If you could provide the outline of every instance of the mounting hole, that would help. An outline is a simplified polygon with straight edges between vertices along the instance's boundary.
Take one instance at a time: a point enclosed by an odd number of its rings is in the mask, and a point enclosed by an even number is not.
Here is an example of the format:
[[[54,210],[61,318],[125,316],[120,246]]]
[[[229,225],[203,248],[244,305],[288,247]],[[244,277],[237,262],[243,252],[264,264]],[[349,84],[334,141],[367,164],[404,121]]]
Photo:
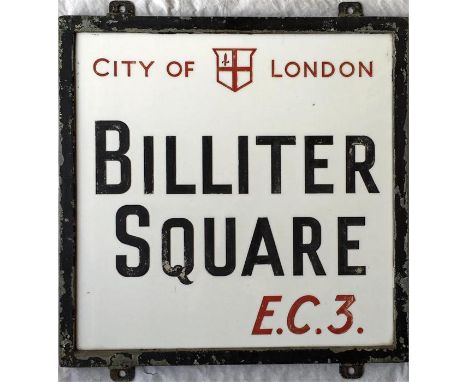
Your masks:
[[[120,5],[118,9],[121,14],[126,13],[126,6],[124,5]]]
[[[341,364],[339,368],[339,371],[341,375],[344,379],[359,379],[364,373],[364,365],[362,364]]]
[[[127,367],[126,365],[121,365],[119,366],[110,368],[110,376],[112,380],[113,381],[118,382],[131,381],[134,379],[135,375],[135,368],[132,366]]]
[[[354,7],[350,6],[347,8],[347,14],[351,15],[354,14]]]

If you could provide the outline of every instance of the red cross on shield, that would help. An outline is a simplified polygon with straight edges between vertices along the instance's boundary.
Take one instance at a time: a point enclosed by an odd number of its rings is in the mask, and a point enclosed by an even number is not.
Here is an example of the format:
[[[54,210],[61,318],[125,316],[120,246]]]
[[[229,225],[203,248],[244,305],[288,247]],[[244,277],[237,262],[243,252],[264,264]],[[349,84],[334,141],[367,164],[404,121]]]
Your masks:
[[[226,87],[234,92],[236,92],[253,82],[253,55],[257,48],[214,48],[213,50],[216,55],[217,69],[217,82]]]

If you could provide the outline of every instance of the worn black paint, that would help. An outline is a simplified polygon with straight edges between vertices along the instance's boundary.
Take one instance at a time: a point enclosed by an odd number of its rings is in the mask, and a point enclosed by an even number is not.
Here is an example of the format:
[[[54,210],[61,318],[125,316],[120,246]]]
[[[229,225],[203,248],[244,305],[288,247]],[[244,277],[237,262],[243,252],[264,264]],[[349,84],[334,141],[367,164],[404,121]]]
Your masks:
[[[372,139],[366,136],[346,136],[346,193],[356,193],[356,173],[359,173],[369,193],[379,193],[378,187],[375,183],[370,171],[375,162],[375,145]],[[361,162],[356,162],[355,156],[356,152],[356,145],[360,145],[364,146],[365,152],[365,159]]]
[[[303,275],[303,269],[304,255],[307,255],[313,267],[315,274],[321,276],[326,274],[317,252],[321,245],[321,225],[314,217],[293,217],[293,275]],[[303,239],[304,227],[310,228],[312,238],[309,243],[304,243]]]
[[[148,272],[150,264],[150,247],[147,241],[139,237],[127,233],[127,216],[134,215],[138,217],[139,225],[141,227],[148,227],[150,224],[150,219],[148,210],[140,205],[124,205],[117,210],[116,215],[116,238],[122,243],[137,248],[139,253],[139,262],[137,266],[133,267],[129,267],[127,264],[127,255],[116,254],[116,268],[119,274],[125,277],[140,277],[144,275]]]
[[[269,145],[271,148],[271,194],[280,194],[281,192],[281,150],[283,145],[296,145],[296,138],[293,136],[256,136],[256,145]]]
[[[239,194],[249,194],[249,177],[248,154],[248,136],[238,136],[238,178],[239,184],[238,186]]]
[[[407,87],[408,51],[408,18],[378,17],[287,18],[218,18],[138,17],[116,14],[103,17],[65,16],[59,18],[60,44],[59,48],[60,100],[60,234],[59,356],[61,365],[78,367],[103,366],[128,368],[137,365],[214,364],[293,363],[334,363],[361,364],[367,362],[402,362],[408,360],[408,132],[408,91]],[[229,350],[205,349],[179,350],[169,351],[165,350],[99,351],[81,351],[76,349],[76,207],[75,136],[75,78],[74,57],[75,37],[80,32],[174,33],[388,33],[393,36],[395,49],[394,86],[394,218],[395,251],[394,255],[395,275],[395,318],[396,328],[394,345],[390,347],[360,348],[233,349]]]
[[[348,227],[353,226],[365,226],[365,217],[338,217],[338,275],[366,275],[366,266],[352,266],[348,265],[349,250],[355,250],[359,249],[359,240],[348,240]]]
[[[215,241],[214,218],[205,218],[204,221],[205,255],[205,268],[212,276],[226,276],[230,274],[234,271],[236,264],[236,233],[235,218],[225,218],[226,230],[226,245],[225,266],[215,266]]]
[[[192,184],[177,184],[176,176],[177,172],[176,145],[176,136],[167,136],[166,139],[166,194],[195,194],[196,190],[196,186]]]
[[[172,218],[165,221],[162,228],[162,266],[163,270],[167,275],[178,278],[183,284],[187,285],[192,283],[192,281],[188,279],[188,275],[192,272],[194,265],[194,229],[192,224],[189,220],[182,218]],[[171,258],[171,231],[175,228],[180,228],[183,230],[184,244],[184,264],[172,265]]]
[[[202,162],[203,194],[232,194],[232,185],[228,184],[213,184],[213,159],[212,136],[202,136]]]
[[[144,194],[154,194],[154,138],[151,136],[144,136]]]
[[[268,218],[262,217],[257,219],[257,221],[248,251],[241,275],[244,276],[251,276],[256,265],[270,265],[274,275],[277,276],[283,276],[284,272],[281,263]],[[262,242],[264,243],[267,254],[262,256],[258,254]]]
[[[130,146],[130,135],[128,126],[124,122],[118,121],[95,121],[95,127],[96,149],[95,153],[96,161],[96,194],[122,194],[129,190],[131,183],[131,166],[130,159],[125,155],[128,151]],[[120,163],[120,182],[116,184],[107,184],[107,174],[106,163],[109,161],[115,161]],[[119,136],[119,148],[113,152],[106,149],[107,135],[107,131],[116,131]]]
[[[333,145],[333,136],[305,136],[305,193],[333,193],[334,188],[333,184],[315,184],[315,168],[328,168],[328,159],[319,159],[315,158],[315,145]]]

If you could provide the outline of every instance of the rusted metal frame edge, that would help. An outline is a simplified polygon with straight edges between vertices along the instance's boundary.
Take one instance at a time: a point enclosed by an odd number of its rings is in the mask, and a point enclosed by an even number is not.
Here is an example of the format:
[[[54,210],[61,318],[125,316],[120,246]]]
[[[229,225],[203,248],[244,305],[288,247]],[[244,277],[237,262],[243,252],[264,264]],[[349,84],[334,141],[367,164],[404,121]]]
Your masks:
[[[76,247],[76,203],[75,148],[75,80],[74,61],[75,31],[60,28],[59,33],[59,155],[59,296],[59,357],[61,365],[76,365],[75,351],[76,347],[75,331],[76,313],[75,297]]]
[[[60,286],[59,315],[59,357],[61,366],[82,367],[98,366],[129,367],[141,365],[224,364],[337,363],[360,364],[368,362],[408,362],[408,210],[408,22],[408,18],[378,17],[312,18],[208,18],[146,17],[120,16],[95,17],[91,16],[63,16],[59,18],[60,100]],[[179,33],[392,33],[394,39],[395,49],[394,72],[394,152],[395,290],[395,342],[392,348],[352,348],[234,349],[145,350],[80,351],[76,349],[76,303],[75,299],[76,233],[75,114],[75,83],[74,56],[75,34],[79,32]]]
[[[144,33],[254,33],[302,33],[325,32],[329,33],[338,32],[366,33],[395,32],[408,28],[408,19],[400,17],[321,17],[314,18],[308,17],[263,18],[249,17],[172,17],[107,15],[109,16],[59,16],[59,29],[77,32],[121,32]]]
[[[408,102],[408,81],[409,47],[408,24],[406,19],[404,28],[400,28],[396,31],[394,40],[395,48],[394,73],[393,72],[394,90],[394,192],[394,247],[395,281],[394,292],[396,329],[395,336],[396,349],[403,361],[408,361],[409,343],[408,334],[409,312],[409,125]]]

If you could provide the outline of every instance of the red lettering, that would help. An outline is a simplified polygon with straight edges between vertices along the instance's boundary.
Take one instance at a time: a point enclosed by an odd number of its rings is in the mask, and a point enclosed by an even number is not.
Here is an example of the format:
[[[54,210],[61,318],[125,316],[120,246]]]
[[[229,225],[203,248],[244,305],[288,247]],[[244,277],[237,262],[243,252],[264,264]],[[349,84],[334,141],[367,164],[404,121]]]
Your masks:
[[[286,74],[290,77],[296,77],[300,72],[300,65],[295,62],[288,62],[285,67],[285,70]],[[289,68],[292,66],[293,66],[297,69],[294,70],[296,71],[290,72]]]
[[[136,64],[136,61],[122,61],[122,64],[127,65],[127,77],[131,77],[131,65]]]
[[[328,328],[329,331],[335,334],[340,334],[344,333],[350,329],[353,323],[353,315],[348,309],[355,301],[355,295],[337,295],[335,301],[344,301],[344,304],[340,306],[340,307],[336,312],[337,315],[344,315],[346,318],[345,324],[341,327],[334,327],[333,325],[329,325]]]
[[[276,74],[275,71],[275,60],[272,60],[271,63],[272,73],[272,77],[279,77],[279,78],[283,77],[282,74]]]
[[[359,77],[362,77],[363,71],[366,72],[369,77],[373,77],[373,61],[371,61],[369,62],[369,66],[367,69],[363,62],[359,62]]]
[[[330,62],[324,61],[321,66],[322,66],[322,77],[330,77],[334,74],[335,70],[335,69],[334,65]],[[327,65],[330,69],[330,72],[328,73],[326,73],[326,67]]]
[[[261,328],[263,318],[269,316],[273,316],[275,310],[268,310],[268,304],[271,302],[280,302],[283,296],[264,296],[260,307],[258,313],[254,326],[252,330],[252,335],[269,335],[273,332],[271,328]]]
[[[307,324],[301,327],[297,327],[295,323],[295,317],[299,309],[304,303],[309,302],[313,303],[315,307],[321,303],[315,296],[309,295],[305,295],[296,300],[291,307],[287,317],[287,324],[288,328],[292,333],[297,334],[304,334],[310,330],[310,326]]]
[[[96,59],[93,65],[93,70],[96,75],[101,76],[106,76],[110,73],[108,72],[98,72],[97,67],[97,65],[101,62],[109,63],[110,61],[105,58],[98,58],[100,59]]]
[[[145,73],[145,77],[148,77],[149,75],[149,70],[154,63],[154,61],[150,61],[146,66],[142,61],[139,61],[139,63],[142,67],[143,68]]]
[[[308,77],[308,72],[310,72],[311,73],[313,77],[317,77],[317,63],[315,60],[313,64],[313,70],[306,61],[305,63],[304,61],[304,77]]]
[[[193,71],[193,67],[189,66],[192,65],[194,65],[194,61],[186,61],[185,64],[185,77],[188,77],[189,75],[188,73],[192,71]]]
[[[175,61],[171,61],[167,66],[166,69],[168,74],[173,77],[177,77],[181,74],[183,69],[181,64],[179,62]],[[177,72],[174,73],[171,69],[175,64]]]
[[[339,70],[342,76],[347,77],[349,77],[353,75],[355,71],[354,65],[350,62],[344,62],[340,64]],[[346,74],[344,70],[345,65],[346,65],[351,68],[349,72]]]

